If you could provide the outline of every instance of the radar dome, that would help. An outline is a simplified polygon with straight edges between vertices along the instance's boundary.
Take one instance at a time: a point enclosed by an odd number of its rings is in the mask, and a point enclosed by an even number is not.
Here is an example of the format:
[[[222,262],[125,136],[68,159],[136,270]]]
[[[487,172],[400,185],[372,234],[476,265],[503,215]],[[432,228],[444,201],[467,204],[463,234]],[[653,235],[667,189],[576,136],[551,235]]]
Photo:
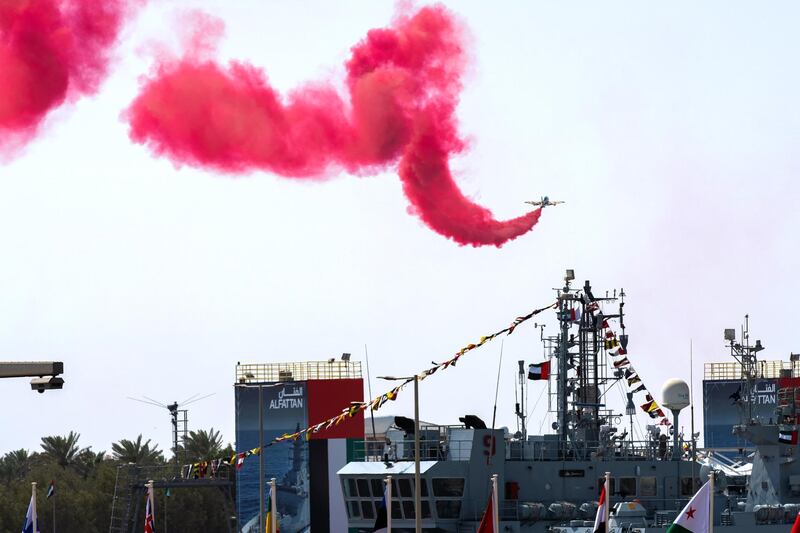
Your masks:
[[[686,407],[690,404],[690,394],[688,384],[682,380],[673,378],[666,381],[662,388],[663,405],[673,411],[678,411]]]

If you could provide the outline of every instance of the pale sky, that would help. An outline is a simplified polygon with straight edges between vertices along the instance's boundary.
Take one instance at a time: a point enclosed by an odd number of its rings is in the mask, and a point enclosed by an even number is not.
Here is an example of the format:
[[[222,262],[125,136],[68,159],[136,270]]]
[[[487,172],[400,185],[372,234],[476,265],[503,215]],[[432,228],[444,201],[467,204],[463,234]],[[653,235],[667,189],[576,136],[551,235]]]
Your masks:
[[[750,313],[752,334],[768,347],[761,357],[776,360],[800,349],[793,338],[800,263],[797,246],[800,151],[799,76],[796,68],[798,4],[791,2],[669,2],[446,2],[471,30],[474,60],[457,115],[473,148],[453,163],[464,191],[503,218],[524,213],[524,201],[547,194],[568,203],[545,211],[535,230],[500,249],[458,247],[409,216],[398,178],[392,173],[363,178],[343,175],[322,184],[302,184],[259,172],[237,179],[172,164],[131,143],[120,115],[137,93],[139,77],[148,71],[152,43],[173,36],[177,9],[200,8],[225,20],[220,58],[245,60],[265,69],[275,87],[285,91],[307,80],[340,78],[348,51],[371,28],[389,25],[395,4],[387,1],[305,2],[154,1],[127,27],[114,70],[98,95],[51,114],[45,132],[0,171],[0,353],[3,360],[63,360],[65,389],[40,395],[31,391],[26,378],[0,382],[3,409],[0,451],[38,447],[40,436],[79,431],[82,444],[107,451],[113,441],[142,435],[170,448],[168,412],[126,399],[145,395],[167,403],[199,393],[217,393],[189,407],[190,428],[220,428],[228,442],[234,439],[233,379],[236,362],[319,361],[348,351],[361,360],[368,345],[372,376],[418,372],[529,310],[550,303],[566,268],[574,268],[578,283],[590,278],[596,291],[625,287],[630,360],[659,401],[662,381],[672,376],[689,380],[689,342],[693,340],[698,427],[701,423],[700,386],[704,362],[730,360],[721,333]],[[491,419],[500,342],[470,353],[453,369],[435,375],[421,385],[421,418],[449,424],[467,412]],[[497,424],[515,427],[513,383],[516,360],[539,361],[542,349],[531,323],[505,341]],[[411,390],[378,414],[411,414]],[[549,426],[544,399],[532,415],[531,430]],[[548,314],[546,332],[555,332],[555,316]],[[545,385],[531,383],[533,400]],[[388,388],[373,379],[374,394]]]

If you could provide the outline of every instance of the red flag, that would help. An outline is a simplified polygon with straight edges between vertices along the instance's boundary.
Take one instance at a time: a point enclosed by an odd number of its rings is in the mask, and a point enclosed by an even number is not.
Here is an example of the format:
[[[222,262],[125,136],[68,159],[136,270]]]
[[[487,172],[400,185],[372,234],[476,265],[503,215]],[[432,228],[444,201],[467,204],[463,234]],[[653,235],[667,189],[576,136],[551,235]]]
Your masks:
[[[605,483],[601,491],[601,492],[598,504],[598,508],[594,524],[594,533],[607,533],[607,525],[605,517],[606,503]]]
[[[800,513],[798,513],[798,514],[795,521],[790,533],[800,533]]]
[[[493,520],[494,511],[493,510],[493,495],[490,495],[488,504],[481,521],[478,529],[476,533],[498,533],[494,531]]]

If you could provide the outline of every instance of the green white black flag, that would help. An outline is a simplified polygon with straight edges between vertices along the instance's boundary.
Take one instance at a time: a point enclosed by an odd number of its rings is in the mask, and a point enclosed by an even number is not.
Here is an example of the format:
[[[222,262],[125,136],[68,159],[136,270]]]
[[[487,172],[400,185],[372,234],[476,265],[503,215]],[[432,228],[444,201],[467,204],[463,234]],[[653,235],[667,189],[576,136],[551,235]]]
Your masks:
[[[678,516],[675,522],[668,528],[666,533],[708,533],[709,529],[710,491],[710,483],[706,482],[697,492]]]

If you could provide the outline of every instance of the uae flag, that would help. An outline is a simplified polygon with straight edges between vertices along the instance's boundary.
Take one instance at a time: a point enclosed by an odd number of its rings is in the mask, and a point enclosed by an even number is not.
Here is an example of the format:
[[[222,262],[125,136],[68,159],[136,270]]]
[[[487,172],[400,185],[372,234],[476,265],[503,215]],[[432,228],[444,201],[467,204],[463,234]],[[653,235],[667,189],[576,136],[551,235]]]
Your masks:
[[[528,378],[530,380],[546,380],[549,378],[550,370],[550,360],[542,363],[529,365]]]
[[[779,435],[779,442],[784,444],[788,444],[795,445],[798,443],[798,430],[780,430]]]
[[[608,529],[605,517],[606,515],[606,505],[607,507],[605,486],[603,486],[600,496],[599,500],[599,504],[594,524],[593,533],[607,533]]]
[[[790,533],[800,533],[800,513],[798,513],[798,514],[795,521]]]
[[[666,533],[708,533],[709,529],[710,487],[707,481],[693,497],[679,515],[675,522],[668,528]]]

